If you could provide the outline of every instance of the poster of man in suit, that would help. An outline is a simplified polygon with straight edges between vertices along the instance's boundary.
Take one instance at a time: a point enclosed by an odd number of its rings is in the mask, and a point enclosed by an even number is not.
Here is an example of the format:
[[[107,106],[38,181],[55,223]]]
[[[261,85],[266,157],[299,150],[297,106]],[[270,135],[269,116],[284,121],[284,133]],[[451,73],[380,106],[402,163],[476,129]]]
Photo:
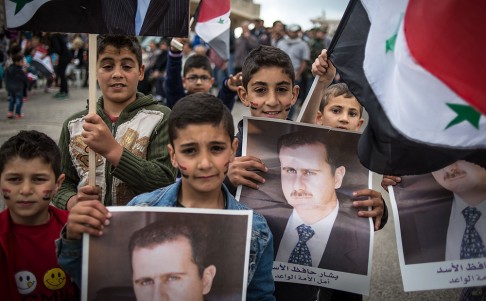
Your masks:
[[[83,264],[82,295],[83,301],[138,300],[169,300],[241,301],[245,300],[249,257],[249,244],[251,237],[251,211],[231,212],[223,210],[151,207],[111,207],[112,216],[110,226],[105,231],[103,237],[93,237],[85,235],[83,243]]]
[[[239,200],[265,216],[274,236],[275,261],[274,266],[274,280],[325,286],[365,294],[369,285],[369,276],[372,241],[372,233],[369,219],[358,217],[357,210],[352,205],[352,191],[367,188],[369,172],[360,164],[355,151],[360,134],[286,121],[277,121],[254,118],[244,118],[245,137],[243,147],[244,155],[259,157],[269,169],[265,176],[266,182],[257,190],[246,187],[239,188]]]
[[[460,160],[429,174],[409,176],[403,176],[401,182],[392,188],[392,205],[396,222],[397,237],[399,256],[405,290],[413,290],[486,285],[486,169],[468,161]]]
[[[163,36],[184,37],[188,35],[189,27],[189,1],[169,0],[152,0],[148,1],[126,0],[111,1],[107,0],[34,0],[30,1],[5,1],[5,10],[7,27],[25,30],[39,30],[53,32],[68,32],[110,34],[124,34],[142,36]]]

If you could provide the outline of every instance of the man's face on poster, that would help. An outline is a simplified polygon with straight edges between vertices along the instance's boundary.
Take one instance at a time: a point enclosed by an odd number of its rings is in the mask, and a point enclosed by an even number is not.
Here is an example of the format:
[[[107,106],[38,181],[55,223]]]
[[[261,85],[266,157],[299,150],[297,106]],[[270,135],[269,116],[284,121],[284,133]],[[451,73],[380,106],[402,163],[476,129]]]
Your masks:
[[[334,190],[340,187],[344,176],[345,170],[343,166],[338,167],[334,173],[327,159],[327,151],[324,145],[319,143],[309,144],[294,147],[281,147],[279,154],[279,158],[281,166],[281,183],[283,192],[288,203],[296,209],[316,209],[336,202],[337,198]]]
[[[136,297],[138,301],[152,300],[153,301],[202,301],[205,294],[209,293],[216,270],[214,265],[209,266],[204,269],[202,277],[199,272],[198,266],[194,263],[191,244],[186,237],[181,236],[177,239],[159,244],[152,247],[136,247],[133,252],[132,258],[133,280],[133,284]]]
[[[436,181],[444,188],[455,193],[462,193],[472,191],[480,191],[486,189],[486,169],[478,165],[462,160],[460,160],[452,164],[434,172],[432,174]]]

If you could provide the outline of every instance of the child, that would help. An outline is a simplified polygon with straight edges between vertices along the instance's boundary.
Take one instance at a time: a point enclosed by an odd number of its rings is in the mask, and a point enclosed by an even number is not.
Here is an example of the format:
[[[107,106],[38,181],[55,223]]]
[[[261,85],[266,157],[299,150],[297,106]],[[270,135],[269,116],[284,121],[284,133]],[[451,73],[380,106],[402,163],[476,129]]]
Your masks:
[[[295,104],[300,88],[294,84],[294,73],[291,61],[287,54],[277,48],[269,46],[259,46],[251,51],[244,62],[242,79],[243,85],[238,87],[238,94],[243,104],[251,109],[251,116],[283,119],[287,119],[291,107]],[[265,173],[269,170],[259,158],[248,156],[239,157],[242,153],[240,148],[235,159],[230,165],[226,182],[231,186],[244,185],[259,190],[259,184],[266,181],[257,171]],[[278,300],[307,300],[320,294],[323,298],[325,294],[332,295],[333,301],[342,299],[351,300],[356,297],[360,300],[361,296],[340,291],[320,289],[312,286],[287,284],[278,282],[276,286],[276,296]],[[379,192],[368,189],[353,192],[353,197],[369,197],[364,201],[354,201],[352,206],[359,207],[373,206],[373,211],[362,210],[357,213],[362,217],[373,217],[375,221],[375,229],[377,230],[386,223],[387,215],[384,215],[384,203]],[[323,52],[322,63],[319,67],[321,72],[320,83],[326,88],[335,76],[335,67],[327,61],[327,53]],[[237,136],[241,145],[243,124],[241,120],[238,125],[238,132]]]
[[[8,93],[8,98],[9,102],[8,109],[7,118],[11,119],[16,118],[18,119],[24,117],[21,111],[23,103],[24,91],[28,86],[29,81],[27,76],[23,69],[24,63],[24,56],[20,54],[16,54],[12,56],[13,65],[12,63],[5,71],[5,77],[6,89]]]
[[[171,42],[167,58],[167,72],[164,88],[166,92],[167,104],[171,109],[177,101],[186,95],[197,93],[209,93],[214,83],[213,72],[209,58],[204,55],[195,54],[187,58],[183,67],[182,77],[181,79],[182,59],[183,55],[181,50],[176,49]],[[241,75],[237,74],[224,80],[223,87],[218,93],[218,97],[231,111],[236,97],[236,91]],[[176,39],[180,42],[184,42],[184,39]]]
[[[208,94],[192,94],[181,99],[174,107],[169,120],[169,132],[170,142],[168,146],[173,166],[179,169],[182,175],[181,180],[169,186],[138,196],[127,205],[203,208],[211,208],[235,210],[245,210],[249,208],[237,202],[222,183],[226,174],[229,162],[233,160],[238,143],[234,136],[234,128],[231,114],[217,98]],[[80,254],[82,233],[87,233],[98,236],[102,235],[104,227],[109,224],[110,213],[96,198],[94,193],[93,199],[80,202],[71,210],[66,229],[58,241],[59,263],[68,270],[73,271],[73,275],[80,275],[81,261]],[[256,212],[253,216],[250,266],[247,293],[247,300],[273,300],[274,284],[272,274],[273,250],[273,237],[264,218]],[[77,251],[78,257],[72,257]]]
[[[52,202],[60,209],[71,209],[78,199],[78,188],[87,184],[88,176],[88,148],[96,151],[96,184],[101,187],[102,200],[105,205],[124,205],[136,195],[169,185],[175,181],[175,169],[171,166],[166,147],[168,143],[167,130],[167,121],[170,109],[160,105],[151,96],[146,96],[136,91],[138,82],[143,79],[144,67],[141,62],[141,46],[135,37],[113,35],[115,36],[100,36],[98,43],[97,80],[103,95],[97,103],[97,114],[88,114],[87,109],[77,113],[65,120],[59,141],[62,157],[61,166],[67,177]]]
[[[57,263],[54,242],[67,220],[68,212],[61,210],[49,205],[53,196],[57,191],[64,179],[60,166],[60,151],[55,142],[45,134],[35,131],[21,131],[16,135],[10,138],[0,147],[0,184],[7,208],[0,213],[0,281],[0,289],[2,300],[77,300],[79,296],[78,289]]]

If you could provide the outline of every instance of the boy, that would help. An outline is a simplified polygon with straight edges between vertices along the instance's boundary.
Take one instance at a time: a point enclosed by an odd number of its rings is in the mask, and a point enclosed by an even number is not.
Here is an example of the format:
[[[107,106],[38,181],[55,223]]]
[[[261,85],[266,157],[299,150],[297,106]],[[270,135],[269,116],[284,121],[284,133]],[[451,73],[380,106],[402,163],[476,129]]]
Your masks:
[[[45,134],[35,131],[21,131],[16,135],[10,138],[0,147],[0,184],[7,208],[0,213],[0,281],[0,289],[2,300],[77,300],[79,296],[78,289],[57,263],[54,242],[67,220],[68,213],[49,205],[51,200],[64,179],[60,166],[60,151],[55,142]]]
[[[186,59],[183,67],[182,78],[181,77],[182,61],[183,55],[182,51],[175,48],[171,42],[169,49],[167,60],[167,66],[166,79],[164,84],[164,88],[166,92],[167,104],[171,109],[178,100],[187,95],[195,93],[209,93],[214,83],[213,72],[209,58],[205,55],[195,54]],[[231,110],[235,101],[237,86],[240,79],[241,75],[237,74],[224,80],[222,89],[218,93],[218,98]],[[186,39],[177,39],[182,44]]]
[[[234,159],[238,141],[234,137],[234,128],[231,114],[217,98],[208,94],[192,94],[181,99],[174,107],[169,120],[169,135],[170,143],[168,147],[172,163],[182,174],[181,180],[167,187],[136,197],[127,205],[228,209],[233,210],[245,210],[250,209],[236,201],[223,184],[229,163]],[[59,263],[68,270],[72,270],[78,281],[81,268],[81,240],[82,232],[98,236],[102,235],[104,227],[109,224],[110,213],[96,198],[96,193],[91,200],[81,201],[71,210],[66,228],[58,242]],[[273,237],[264,218],[256,212],[253,217],[247,296],[247,300],[274,300],[274,284],[272,274],[273,252]],[[72,257],[77,251],[77,256]]]
[[[167,131],[167,121],[170,109],[160,105],[153,98],[136,92],[138,82],[143,79],[144,69],[142,62],[140,44],[136,38],[127,36],[100,36],[98,43],[97,80],[103,95],[97,103],[97,114],[88,114],[87,109],[77,113],[65,120],[59,141],[62,157],[61,165],[66,179],[53,200],[54,205],[62,209],[71,209],[78,199],[78,188],[87,184],[88,176],[88,149],[96,151],[96,184],[101,187],[102,200],[105,205],[124,205],[136,195],[169,185],[175,181],[175,170],[170,164],[170,160],[166,148],[168,142]]]
[[[6,70],[4,76],[5,77],[6,89],[8,93],[8,102],[9,100],[7,118],[11,119],[14,118],[18,119],[24,117],[21,111],[23,103],[24,90],[28,87],[29,81],[27,76],[23,69],[24,63],[24,56],[20,54],[16,54],[12,56],[13,65],[12,63]]]
[[[291,107],[295,104],[300,88],[294,84],[295,77],[292,64],[287,54],[277,48],[269,46],[259,46],[251,51],[247,57],[243,66],[242,79],[243,85],[238,87],[238,94],[243,104],[251,109],[251,116],[283,119],[287,119]],[[245,185],[255,189],[259,189],[258,183],[264,183],[265,179],[254,171],[267,172],[267,168],[260,159],[252,156],[241,156],[241,148],[239,148],[235,159],[230,165],[226,182],[228,186]],[[331,296],[333,301],[343,299],[350,300],[361,300],[361,296],[340,291],[320,289],[316,287],[304,285],[296,285],[277,282],[276,289],[276,296],[278,300],[306,300],[320,295],[322,299]],[[384,216],[384,203],[379,192],[368,189],[353,192],[353,197],[368,197],[368,200],[352,202],[354,207],[373,207],[372,211],[362,210],[357,213],[361,217],[373,217],[375,221],[375,229],[377,230],[386,223],[387,215]],[[321,58],[322,62],[319,66],[320,76],[320,85],[326,88],[335,76],[335,67],[327,61],[327,52],[323,51]],[[243,129],[243,123],[241,120],[238,125],[238,132],[237,137],[241,145]]]

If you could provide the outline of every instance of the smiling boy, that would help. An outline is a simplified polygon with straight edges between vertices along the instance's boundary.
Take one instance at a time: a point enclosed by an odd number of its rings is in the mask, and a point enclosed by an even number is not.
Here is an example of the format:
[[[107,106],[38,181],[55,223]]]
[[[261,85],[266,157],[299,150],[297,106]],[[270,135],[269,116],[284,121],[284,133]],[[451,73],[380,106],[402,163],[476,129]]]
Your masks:
[[[57,263],[54,242],[67,220],[68,213],[49,205],[53,196],[57,191],[64,179],[60,169],[60,152],[55,142],[45,134],[35,131],[21,131],[4,143],[0,149],[0,185],[7,209],[0,213],[0,272],[0,292],[3,300],[76,300],[79,296],[77,288]]]
[[[144,76],[140,44],[136,38],[125,36],[101,36],[98,41],[98,57],[96,75],[102,94],[97,103],[96,114],[88,114],[87,109],[77,113],[65,120],[59,141],[62,157],[62,170],[67,177],[52,202],[59,208],[70,210],[82,195],[78,190],[88,183],[88,151],[92,148],[96,153],[96,184],[101,187],[102,202],[107,205],[126,205],[135,195],[174,183],[176,170],[171,166],[166,146],[168,142],[167,129],[167,121],[170,109],[157,103],[154,98],[137,92],[137,84]]]

